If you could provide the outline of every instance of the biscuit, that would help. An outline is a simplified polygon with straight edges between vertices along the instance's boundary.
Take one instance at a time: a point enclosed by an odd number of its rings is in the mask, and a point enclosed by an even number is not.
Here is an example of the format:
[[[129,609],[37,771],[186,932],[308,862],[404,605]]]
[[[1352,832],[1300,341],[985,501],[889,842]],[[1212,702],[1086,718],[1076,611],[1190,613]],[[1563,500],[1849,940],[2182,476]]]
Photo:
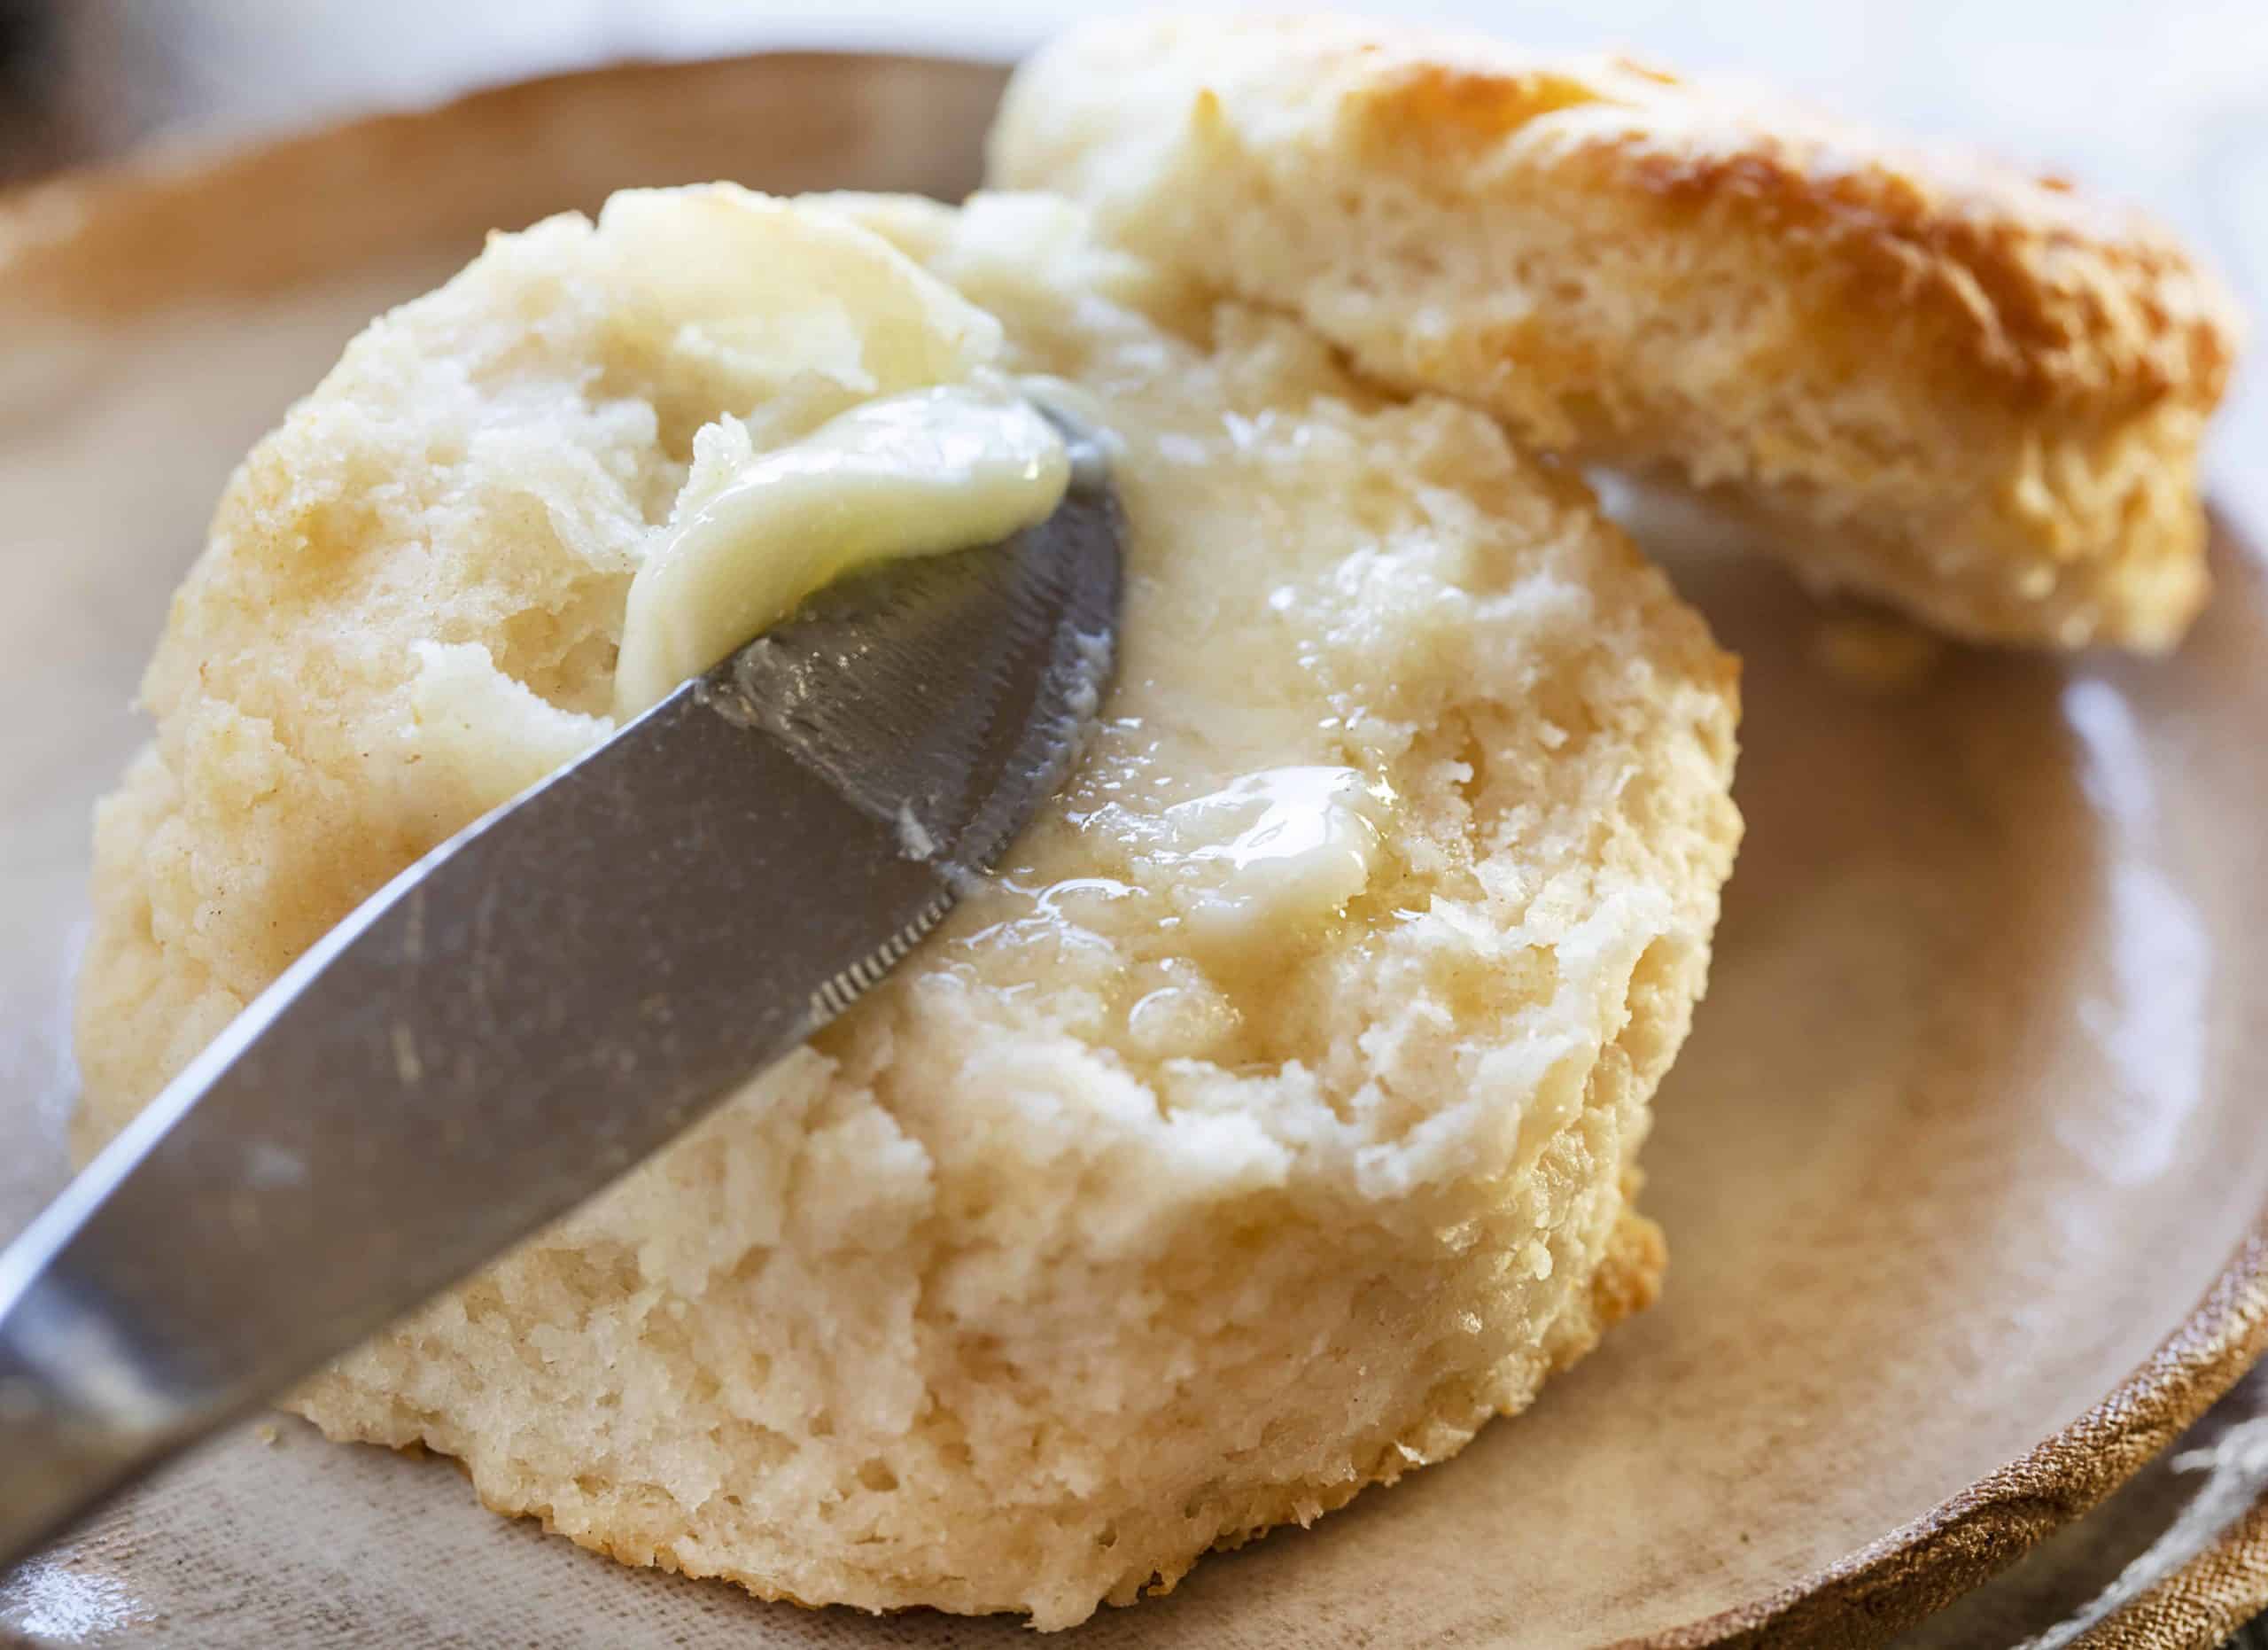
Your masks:
[[[1902,145],[1794,106],[1615,58],[1541,58],[1481,38],[1330,19],[1208,17],[1119,19],[1075,29],[1018,71],[991,141],[995,182],[1061,191],[1091,205],[1102,233],[1235,295],[1302,315],[1382,383],[1449,393],[1487,407],[1536,449],[1682,479],[1764,523],[1806,580],[1884,599],[1951,634],[1985,642],[2162,650],[2175,642],[2207,593],[2197,448],[2237,347],[2238,323],[2218,282],[2163,232],[2046,180],[1984,160]]]
[[[898,382],[982,369],[1026,375],[1107,433],[1130,530],[1121,673],[1083,768],[983,886],[880,990],[604,1195],[315,1377],[291,1401],[330,1435],[460,1457],[482,1499],[610,1553],[811,1604],[1023,1612],[1050,1629],[1175,1582],[1198,1557],[1449,1455],[1652,1296],[1661,1246],[1630,1202],[1651,1096],[1688,1029],[1735,844],[1733,664],[1576,483],[1516,452],[1495,421],[1449,399],[1384,400],[1295,322],[1212,299],[1091,235],[1079,210],[1052,198],[981,195],[964,208],[854,196],[781,204],[725,187],[641,193],[501,237],[449,284],[376,321],[233,478],[144,684],[157,736],[98,815],[96,923],[79,1002],[78,1042],[97,1131],[115,1129],[295,954],[417,854],[606,732],[625,585],[681,497],[717,466]]]

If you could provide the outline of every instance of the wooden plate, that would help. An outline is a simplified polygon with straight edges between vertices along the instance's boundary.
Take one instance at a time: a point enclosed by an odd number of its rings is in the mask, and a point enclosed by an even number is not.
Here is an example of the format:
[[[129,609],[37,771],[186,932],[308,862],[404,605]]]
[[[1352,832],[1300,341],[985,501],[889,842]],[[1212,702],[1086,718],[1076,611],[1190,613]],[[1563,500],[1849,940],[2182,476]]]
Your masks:
[[[1081,1635],[1093,1645],[1705,1644],[1771,1630],[1793,1643],[1874,1640],[1970,1587],[2132,1474],[2238,1378],[2268,1324],[2268,1137],[2259,1115],[2268,1040],[2268,584],[2231,533],[2218,549],[2221,596],[2179,658],[2070,663],[1948,650],[1893,685],[1828,667],[1855,640],[1767,567],[1675,516],[1641,515],[1636,526],[1749,663],[1741,796],[1751,833],[1728,899],[1711,998],[1660,1102],[1649,1200],[1674,1250],[1666,1301],[1455,1461],[1198,1570],[1175,1598],[1102,1615]],[[424,287],[472,253],[481,233],[633,184],[727,176],[776,190],[851,186],[958,193],[970,184],[999,72],[972,65],[809,55],[602,72],[538,82],[227,158],[49,187],[0,210],[0,528],[9,582],[0,637],[0,1231],[12,1229],[59,1180],[69,1082],[60,1016],[86,874],[86,812],[140,735],[126,698],[228,467],[376,307]],[[0,1622],[83,1643],[976,1646],[1027,1643],[1011,1623],[808,1614],[610,1564],[478,1510],[460,1480],[431,1463],[330,1446],[284,1421],[198,1456],[0,1589]]]

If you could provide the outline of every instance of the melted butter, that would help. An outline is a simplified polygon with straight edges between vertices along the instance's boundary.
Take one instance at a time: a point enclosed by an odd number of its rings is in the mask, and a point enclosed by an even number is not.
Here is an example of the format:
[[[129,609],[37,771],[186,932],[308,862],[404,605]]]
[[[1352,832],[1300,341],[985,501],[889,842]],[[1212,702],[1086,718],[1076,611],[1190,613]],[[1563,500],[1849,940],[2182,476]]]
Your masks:
[[[1392,791],[1353,768],[1333,766],[1294,766],[1267,769],[1243,776],[1220,790],[1169,807],[1164,816],[1181,846],[1173,856],[1184,874],[1180,907],[1192,942],[1203,946],[1242,949],[1294,933],[1334,917],[1367,886],[1379,865]]]
[[[968,907],[988,918],[967,935],[967,943],[1041,947],[1052,957],[1063,947],[1115,942],[1155,963],[1185,953],[1221,979],[1247,973],[1254,958],[1272,946],[1298,945],[1339,918],[1379,873],[1394,827],[1394,793],[1385,782],[1344,765],[1287,765],[1249,772],[1217,790],[1168,806],[1141,795],[1173,786],[1138,755],[1122,747],[1114,753],[1122,771],[1107,782],[1090,769],[1073,787],[1094,801],[1116,791],[1098,807],[1066,809],[1066,824],[1128,851],[1117,875],[1086,873],[1053,879],[1031,862],[1012,863],[968,895]],[[1210,1041],[1238,1017],[1208,989],[1199,994],[1145,985],[1124,999],[1132,1033],[1142,1042]],[[1114,731],[1139,732],[1138,722],[1121,718]]]
[[[1232,1039],[1239,1028],[1239,1016],[1219,991],[1184,985],[1169,985],[1148,991],[1135,1001],[1127,1014],[1128,1036],[1135,1047],[1158,1057],[1194,1050],[1217,1048]]]
[[[756,456],[739,475],[672,527],[640,568],[630,588],[615,689],[614,714],[626,721],[789,614],[808,595],[847,572],[892,559],[946,552],[1000,540],[1044,518],[1058,506],[1068,482],[1068,461],[1060,434],[1029,402],[1000,386],[957,384],[884,397],[843,412],[800,440]]]

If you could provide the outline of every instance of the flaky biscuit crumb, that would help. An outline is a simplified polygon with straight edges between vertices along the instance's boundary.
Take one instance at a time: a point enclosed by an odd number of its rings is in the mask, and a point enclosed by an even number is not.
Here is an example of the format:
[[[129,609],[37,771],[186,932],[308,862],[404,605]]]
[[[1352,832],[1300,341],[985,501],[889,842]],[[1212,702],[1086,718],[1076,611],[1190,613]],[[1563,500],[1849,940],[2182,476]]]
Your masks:
[[[1438,398],[1394,404],[1359,385],[1296,323],[1226,306],[1094,239],[1075,208],[1040,198],[980,197],[959,213],[914,200],[829,198],[788,209],[851,237],[855,271],[794,282],[798,325],[779,329],[763,279],[802,234],[773,205],[726,188],[617,198],[597,225],[571,215],[501,237],[449,285],[377,321],[233,479],[144,684],[157,738],[99,815],[96,926],[80,1000],[79,1043],[96,1120],[114,1129],[304,946],[422,851],[605,731],[626,582],[703,462],[773,440],[901,374],[870,309],[895,293],[891,337],[959,337],[916,365],[934,377],[970,358],[1026,375],[1107,430],[1131,534],[1120,681],[1080,773],[992,879],[882,989],[603,1196],[317,1376],[294,1403],[330,1434],[460,1457],[482,1499],[607,1553],[809,1603],[1020,1611],[1052,1628],[1175,1582],[1197,1558],[1449,1455],[1652,1294],[1661,1249],[1624,1194],[1653,1090],[1687,1030],[1733,847],[1734,667],[1579,486],[1518,454],[1482,414]],[[1240,884],[1277,806],[1332,809],[1358,863]]]

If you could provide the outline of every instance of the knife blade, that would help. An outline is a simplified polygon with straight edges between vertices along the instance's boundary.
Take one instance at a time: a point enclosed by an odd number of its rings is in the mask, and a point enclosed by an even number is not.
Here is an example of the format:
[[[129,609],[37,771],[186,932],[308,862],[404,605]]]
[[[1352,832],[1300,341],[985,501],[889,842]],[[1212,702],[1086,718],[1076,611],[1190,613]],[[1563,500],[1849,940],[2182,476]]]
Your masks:
[[[1107,681],[1122,583],[1119,510],[1094,443],[1071,426],[1072,486],[1052,517],[995,546],[899,563],[843,582],[560,772],[443,844],[365,902],[252,1003],[0,1256],[0,1564],[23,1553],[121,1483],[275,1394],[602,1188],[851,1004],[920,942],[1059,785]]]

